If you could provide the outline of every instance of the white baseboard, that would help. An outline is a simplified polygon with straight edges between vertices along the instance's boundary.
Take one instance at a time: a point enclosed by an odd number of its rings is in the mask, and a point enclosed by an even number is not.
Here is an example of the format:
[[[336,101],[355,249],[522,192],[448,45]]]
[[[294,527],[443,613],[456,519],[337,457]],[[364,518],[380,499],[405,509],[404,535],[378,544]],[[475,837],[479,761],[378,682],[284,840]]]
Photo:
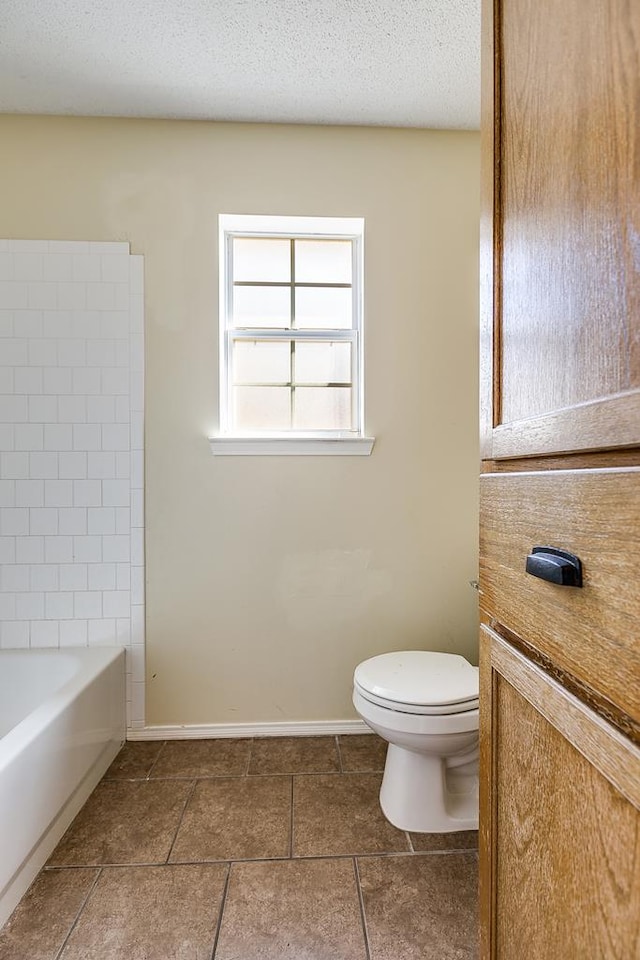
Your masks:
[[[127,730],[127,740],[135,741],[189,739],[240,738],[290,736],[326,736],[369,733],[369,729],[363,720],[343,720],[341,721],[314,721],[259,723],[186,725],[159,725]]]

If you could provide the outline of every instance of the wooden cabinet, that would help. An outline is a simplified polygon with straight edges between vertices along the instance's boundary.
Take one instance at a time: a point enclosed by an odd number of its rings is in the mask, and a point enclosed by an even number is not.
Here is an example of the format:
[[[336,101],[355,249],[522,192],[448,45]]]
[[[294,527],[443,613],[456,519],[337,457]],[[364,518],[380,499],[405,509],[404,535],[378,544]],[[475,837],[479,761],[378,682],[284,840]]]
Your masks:
[[[621,0],[483,0],[483,209],[481,227],[481,318],[482,448],[480,577],[481,633],[481,960],[640,960],[640,267],[640,4]],[[547,583],[525,572],[526,557],[534,546],[548,546],[578,554],[584,567],[582,588]]]
[[[482,423],[483,458],[492,459],[628,447],[640,443],[640,193],[640,6],[628,0],[484,0],[483,74],[482,361],[483,398]]]
[[[541,670],[484,627],[483,678],[493,715],[491,723],[484,726],[483,759],[494,771],[482,770],[489,789],[483,792],[482,826],[484,850],[491,852],[483,867],[487,876],[483,892],[483,955],[536,960],[555,958],[636,960],[640,951],[640,749]]]

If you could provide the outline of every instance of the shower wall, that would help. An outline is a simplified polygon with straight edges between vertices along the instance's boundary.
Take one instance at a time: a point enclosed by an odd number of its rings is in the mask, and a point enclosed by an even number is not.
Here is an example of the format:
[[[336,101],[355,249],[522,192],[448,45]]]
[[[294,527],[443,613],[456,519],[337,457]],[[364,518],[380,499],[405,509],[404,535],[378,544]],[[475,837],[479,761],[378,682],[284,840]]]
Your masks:
[[[127,720],[131,729],[144,726],[143,336],[143,257],[129,255],[129,243],[4,240],[0,242],[0,648],[124,645],[127,652]]]

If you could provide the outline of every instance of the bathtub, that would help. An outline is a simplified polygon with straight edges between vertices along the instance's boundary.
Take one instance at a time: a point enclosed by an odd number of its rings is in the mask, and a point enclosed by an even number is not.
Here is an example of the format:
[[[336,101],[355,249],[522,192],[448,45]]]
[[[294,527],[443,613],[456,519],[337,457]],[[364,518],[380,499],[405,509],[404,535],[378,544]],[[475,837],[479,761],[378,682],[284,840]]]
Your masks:
[[[125,737],[125,664],[123,648],[105,647],[59,650],[0,650],[0,927],[2,926],[117,753]]]

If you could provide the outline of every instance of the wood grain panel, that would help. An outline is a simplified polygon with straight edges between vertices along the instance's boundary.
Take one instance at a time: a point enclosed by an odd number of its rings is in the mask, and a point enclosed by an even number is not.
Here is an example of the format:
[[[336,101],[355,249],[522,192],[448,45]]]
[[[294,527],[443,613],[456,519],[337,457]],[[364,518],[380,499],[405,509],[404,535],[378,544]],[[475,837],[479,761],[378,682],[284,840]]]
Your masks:
[[[483,71],[481,269],[481,444],[483,459],[507,458],[640,446],[640,73],[640,4],[623,0],[582,0],[575,8],[564,0],[485,0],[483,14]]]
[[[492,709],[481,715],[481,762],[485,777],[485,814],[492,822],[481,831],[481,896],[490,901],[494,923],[483,933],[481,957],[505,960],[555,960],[560,957],[582,957],[603,960],[635,960],[640,953],[640,751],[489,630],[483,629],[482,685],[492,690]]]
[[[492,946],[495,942],[495,905],[496,897],[494,868],[498,839],[496,831],[497,822],[495,806],[497,774],[495,767],[497,752],[493,748],[493,734],[496,729],[495,712],[496,700],[494,687],[497,681],[497,675],[492,668],[492,634],[485,628],[480,628],[479,687],[480,699],[479,722],[479,858],[480,862],[479,881],[480,949],[480,957],[486,960],[493,957]]]
[[[640,747],[640,721],[635,720],[599,691],[594,690],[592,686],[558,666],[553,660],[495,619],[489,616],[481,609],[481,624],[490,629],[514,649],[521,652],[531,663],[538,666],[568,692],[576,696],[579,700],[634,743]]]
[[[503,233],[502,306],[502,422],[515,421],[552,412],[640,387],[640,368],[629,351],[640,295],[640,275],[632,258],[640,231],[640,154],[637,129],[640,122],[640,6],[627,0],[582,0],[579,18],[562,0],[511,0],[503,4],[502,49],[505,66],[502,83]]]
[[[483,610],[552,660],[557,666],[603,695],[635,721],[640,721],[640,621],[637,614],[640,589],[640,469],[483,475],[481,484],[480,602]],[[577,554],[583,562],[584,588],[578,589],[551,584],[524,573],[526,556],[534,545],[551,545]]]
[[[497,719],[501,735],[498,760],[497,815],[501,833],[498,863],[497,940],[500,956],[547,960],[558,957],[637,958],[640,941],[640,815],[593,766],[505,681],[499,681]],[[514,909],[516,898],[521,909]]]
[[[640,466],[640,448],[607,451],[596,451],[564,456],[529,457],[520,459],[492,460],[486,460],[481,463],[481,473],[537,471],[555,470],[596,469],[615,467],[629,467]]]
[[[491,640],[491,667],[524,697],[563,737],[569,741],[626,800],[640,810],[640,748],[599,716],[578,698],[570,693],[552,677],[507,643],[495,631],[485,629]]]
[[[481,103],[481,188],[479,248],[480,334],[480,432],[481,457],[488,458],[492,457],[492,433],[494,425],[494,398],[499,397],[499,384],[497,380],[499,349],[499,326],[495,312],[495,305],[500,303],[499,285],[500,279],[499,267],[500,257],[496,255],[500,248],[500,218],[496,212],[499,207],[500,191],[500,179],[494,162],[500,151],[500,80],[499,47],[494,34],[495,25],[493,0],[482,2],[481,40],[482,68]]]
[[[551,413],[547,415],[496,425],[492,435],[492,457],[503,458],[577,452],[585,450],[602,450],[618,447],[629,447],[640,445],[640,390],[608,398]],[[509,365],[514,368],[523,361],[523,357],[509,357]],[[637,317],[629,319],[633,323],[640,322]],[[544,374],[540,373],[540,382],[544,381]],[[527,375],[523,366],[520,374]],[[532,364],[528,370],[535,370]]]

